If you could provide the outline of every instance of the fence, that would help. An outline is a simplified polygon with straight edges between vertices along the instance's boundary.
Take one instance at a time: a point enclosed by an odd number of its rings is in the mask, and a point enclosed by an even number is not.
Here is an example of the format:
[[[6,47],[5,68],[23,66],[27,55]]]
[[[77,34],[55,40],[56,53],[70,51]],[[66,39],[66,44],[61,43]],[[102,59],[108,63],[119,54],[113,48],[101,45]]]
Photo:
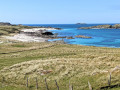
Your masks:
[[[107,89],[111,89],[111,88],[120,87],[120,84],[115,84],[115,85],[113,85],[111,84],[112,82],[111,83],[112,75],[111,72],[109,72],[108,85],[107,86],[103,86],[103,87],[98,87],[98,89],[97,90],[107,90]],[[36,87],[37,90],[40,89],[39,83],[38,83],[38,78],[37,77],[35,78],[35,86],[34,87]],[[27,89],[28,88],[29,89],[30,88],[30,81],[29,81],[30,79],[28,77],[26,78],[26,84],[25,84]],[[74,90],[74,86],[71,84],[71,82],[69,81],[69,86],[68,86],[68,90]],[[47,78],[44,79],[44,82],[45,82],[45,87],[46,87],[46,90],[50,90],[47,82]],[[60,87],[58,83],[57,80],[54,80],[54,82],[56,86],[56,90],[61,90],[59,89]],[[89,90],[94,90],[94,88],[92,87],[91,83],[88,81],[88,88],[89,88]],[[1,83],[4,83],[5,82],[5,77],[2,77],[2,82]],[[62,90],[62,89],[61,89]],[[96,89],[95,90],[96,90]]]

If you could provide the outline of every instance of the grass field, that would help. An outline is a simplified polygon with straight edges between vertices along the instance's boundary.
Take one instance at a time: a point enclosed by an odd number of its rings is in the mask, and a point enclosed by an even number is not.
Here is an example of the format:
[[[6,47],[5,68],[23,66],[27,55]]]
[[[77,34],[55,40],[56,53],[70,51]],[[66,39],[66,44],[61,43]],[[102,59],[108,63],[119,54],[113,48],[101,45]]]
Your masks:
[[[108,86],[109,72],[113,73],[112,74],[111,81],[111,85],[115,85],[120,84],[120,73],[119,69],[120,63],[120,49],[118,48],[114,48],[96,47],[90,46],[70,45],[65,44],[49,43],[28,43],[17,42],[13,43],[6,43],[0,44],[0,90],[35,90],[36,88],[36,83],[35,79],[37,76],[38,82],[38,86],[39,86],[38,90],[46,90],[45,82],[44,80],[46,77],[48,85],[48,86],[50,90],[57,90],[54,79],[55,81],[56,79],[61,90],[68,90],[69,88],[69,80],[73,86],[74,90],[89,90],[88,84],[88,80],[89,81],[94,90],[98,90],[102,87]],[[112,88],[107,90],[118,90],[120,89],[118,86],[117,88]],[[26,81],[28,77],[28,89],[26,86]]]

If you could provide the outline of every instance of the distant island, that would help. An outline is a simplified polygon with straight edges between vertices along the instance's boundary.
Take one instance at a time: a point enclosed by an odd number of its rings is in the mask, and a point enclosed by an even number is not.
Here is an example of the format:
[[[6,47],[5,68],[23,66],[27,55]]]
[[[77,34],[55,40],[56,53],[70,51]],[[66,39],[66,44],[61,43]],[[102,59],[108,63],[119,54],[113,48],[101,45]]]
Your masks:
[[[111,25],[107,24],[105,25],[101,25],[95,26],[85,27],[81,27],[77,29],[120,29],[120,24]]]
[[[78,24],[87,24],[85,23],[75,23]]]

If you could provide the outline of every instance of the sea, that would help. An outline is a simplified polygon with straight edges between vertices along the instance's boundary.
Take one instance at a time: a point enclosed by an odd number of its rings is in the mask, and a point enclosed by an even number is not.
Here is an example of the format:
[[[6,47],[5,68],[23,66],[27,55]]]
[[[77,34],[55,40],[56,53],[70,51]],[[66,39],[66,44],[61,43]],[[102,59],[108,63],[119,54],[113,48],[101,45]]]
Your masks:
[[[51,32],[55,33],[53,34],[57,33],[59,37],[60,36],[67,36],[67,37],[71,36],[75,39],[68,39],[64,38],[56,39],[51,39],[48,41],[64,40],[64,42],[66,42],[68,44],[72,44],[81,45],[90,46],[105,47],[120,48],[120,29],[77,29],[80,27],[87,27],[92,26],[103,25],[105,24],[26,24],[24,25],[33,26],[40,26],[49,27],[60,28],[63,30],[51,30]],[[91,37],[93,38],[80,38],[74,37],[77,35],[82,35]],[[111,24],[109,25],[113,25],[115,24]]]

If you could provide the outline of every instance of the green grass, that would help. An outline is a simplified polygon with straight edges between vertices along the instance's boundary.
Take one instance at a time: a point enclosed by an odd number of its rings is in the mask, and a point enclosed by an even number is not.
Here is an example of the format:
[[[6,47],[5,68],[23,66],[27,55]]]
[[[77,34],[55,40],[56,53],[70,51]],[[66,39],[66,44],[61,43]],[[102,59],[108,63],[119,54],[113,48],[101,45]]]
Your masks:
[[[70,45],[65,44],[47,43],[25,43],[20,42],[16,43],[8,43],[0,44],[0,83],[1,81],[0,86],[2,85],[1,83],[3,82],[3,87],[0,87],[0,90],[30,90],[36,90],[35,77],[39,78],[38,79],[39,86],[39,90],[46,90],[44,79],[45,78],[47,78],[48,85],[50,90],[57,90],[54,80],[57,80],[60,88],[60,90],[68,90],[69,86],[69,81],[73,84],[74,90],[89,90],[88,85],[88,81],[89,81],[94,89],[95,90],[108,85],[107,82],[108,82],[109,74],[107,71],[109,71],[113,70],[116,66],[120,66],[120,50],[119,48],[115,48],[95,47],[90,46]],[[119,70],[115,70],[117,71],[112,72],[112,85],[119,84],[120,84],[120,74]],[[29,77],[29,88],[26,88],[26,78]],[[50,70],[51,72],[44,75],[40,75],[44,72],[42,70],[48,71]],[[114,89],[109,89],[112,90],[119,90],[119,88],[112,88]],[[5,79],[4,82],[2,77],[6,78]]]
[[[50,90],[57,90],[54,79],[55,81],[56,79],[61,90],[68,90],[69,86],[69,81],[70,81],[74,88],[74,90],[89,90],[88,85],[88,81],[89,81],[93,88],[93,90],[98,90],[101,88],[99,87],[104,87],[108,85],[109,72],[111,72],[116,66],[120,66],[120,49],[118,48],[114,48],[96,47],[90,46],[70,45],[65,44],[49,43],[26,43],[14,41],[9,41],[5,39],[0,37],[0,41],[7,41],[1,44],[0,45],[0,90],[35,90],[36,88],[36,84],[35,79],[37,76],[39,85],[39,90],[46,90],[44,79],[47,78],[48,86]],[[32,28],[34,27],[22,26],[0,26],[0,36],[3,35],[8,35],[11,33],[18,33],[21,29],[28,28]],[[115,70],[112,74],[112,83],[110,84],[115,85],[120,84],[120,72],[119,70]],[[27,89],[26,84],[26,80],[27,76],[29,79],[29,86]],[[119,90],[120,88],[118,87],[114,87],[107,90]]]

